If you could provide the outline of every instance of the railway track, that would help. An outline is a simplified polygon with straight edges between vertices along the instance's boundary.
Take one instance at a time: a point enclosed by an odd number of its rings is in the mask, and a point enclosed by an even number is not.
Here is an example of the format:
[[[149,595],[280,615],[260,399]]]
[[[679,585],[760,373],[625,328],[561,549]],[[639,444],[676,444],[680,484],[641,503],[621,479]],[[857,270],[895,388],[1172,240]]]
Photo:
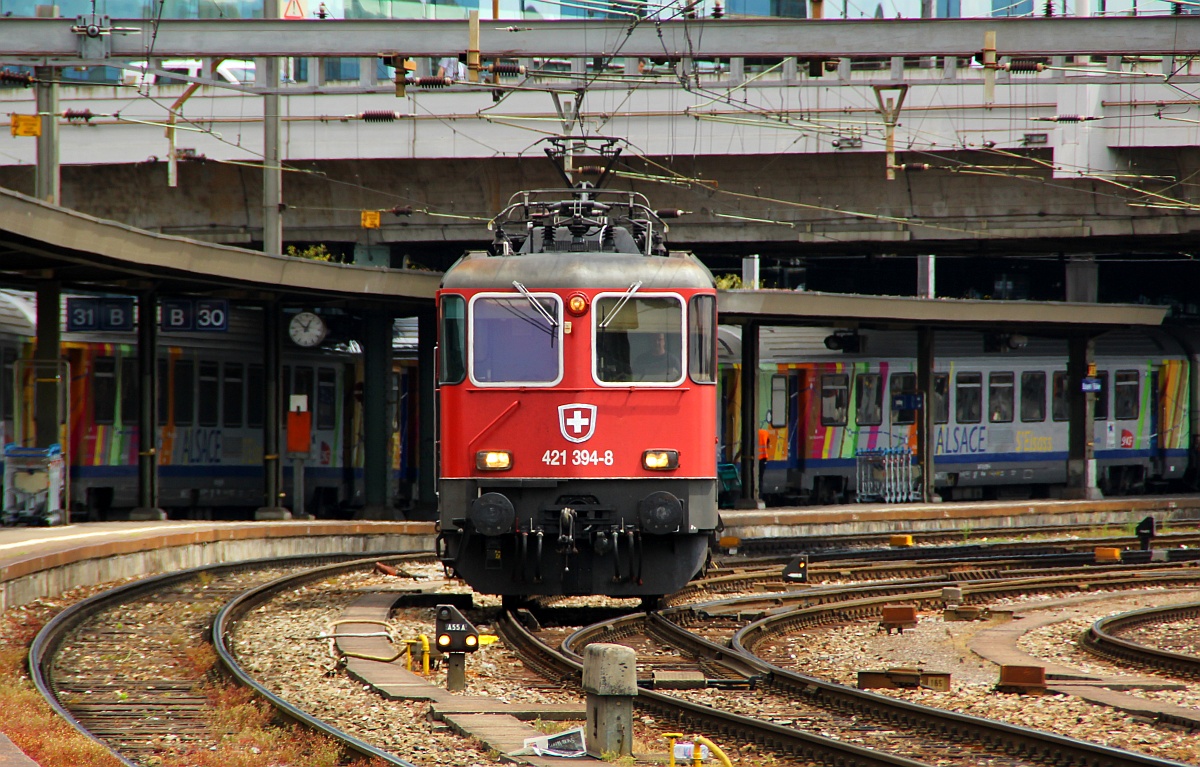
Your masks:
[[[1163,624],[1200,618],[1200,601],[1189,604],[1149,608],[1129,612],[1104,618],[1093,624],[1080,640],[1081,646],[1098,655],[1136,666],[1165,671],[1173,675],[1200,680],[1200,656],[1167,650],[1125,638],[1121,634],[1149,624]],[[1200,633],[1199,627],[1192,632]]]
[[[1024,578],[973,583],[933,581],[846,587],[742,598],[667,610],[662,614],[636,614],[584,628],[567,638],[559,649],[548,648],[509,615],[502,621],[502,632],[527,662],[552,678],[576,680],[583,646],[592,641],[617,641],[639,650],[640,676],[652,677],[655,669],[693,669],[701,671],[712,687],[754,687],[753,722],[702,704],[652,690],[640,691],[636,703],[666,718],[747,742],[763,744],[780,754],[828,763],[858,764],[863,755],[841,753],[834,744],[795,740],[777,729],[843,733],[834,741],[866,743],[913,762],[972,765],[1076,764],[1085,765],[1178,765],[1171,761],[980,718],[926,707],[799,674],[755,657],[752,648],[769,638],[807,626],[875,618],[886,604],[901,602],[940,605],[943,585],[961,587],[964,603],[984,603],[1006,595],[1026,594],[1038,589],[1049,593],[1101,589],[1144,588],[1148,582],[1194,585],[1200,580],[1196,567],[1168,567],[1164,569],[1060,574],[1050,579]],[[699,635],[712,615],[727,623],[755,615],[758,619],[737,631],[730,647]]]
[[[162,755],[219,744],[222,733],[215,721],[213,703],[205,689],[206,671],[193,660],[198,638],[206,637],[214,620],[223,615],[227,618],[214,624],[226,631],[237,615],[228,605],[244,603],[265,589],[295,588],[298,584],[344,571],[373,566],[376,561],[410,560],[415,555],[377,555],[365,560],[358,554],[313,556],[251,561],[203,567],[140,580],[102,593],[67,608],[46,625],[32,643],[29,662],[33,682],[54,709],[81,732],[108,747],[125,765],[153,764]],[[412,767],[406,762],[320,724],[268,693],[265,697],[285,716],[327,733],[349,752],[380,759],[389,764]],[[262,691],[217,641],[216,646],[222,663],[235,678]]]

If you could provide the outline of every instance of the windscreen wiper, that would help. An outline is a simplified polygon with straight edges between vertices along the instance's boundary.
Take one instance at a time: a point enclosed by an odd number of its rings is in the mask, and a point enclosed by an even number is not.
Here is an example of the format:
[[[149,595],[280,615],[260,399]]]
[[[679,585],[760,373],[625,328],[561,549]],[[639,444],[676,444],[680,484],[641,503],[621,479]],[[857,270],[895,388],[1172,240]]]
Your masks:
[[[553,328],[557,328],[559,323],[555,317],[549,313],[527,289],[520,283],[514,280],[512,284],[521,294],[525,296],[530,303],[542,316],[549,324]]]
[[[616,316],[629,300],[638,290],[642,286],[642,281],[637,281],[630,286],[621,298],[612,311],[598,326],[601,329],[606,329]]]

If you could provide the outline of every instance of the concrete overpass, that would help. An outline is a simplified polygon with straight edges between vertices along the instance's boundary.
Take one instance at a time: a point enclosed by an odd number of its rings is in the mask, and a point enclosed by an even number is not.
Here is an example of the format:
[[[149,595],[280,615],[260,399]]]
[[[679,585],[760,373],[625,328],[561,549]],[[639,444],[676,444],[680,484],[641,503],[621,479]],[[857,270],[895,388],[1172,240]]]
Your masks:
[[[664,24],[522,22],[517,32],[485,22],[480,30],[482,55],[513,56],[533,67],[526,76],[486,85],[462,82],[434,91],[412,86],[398,99],[392,82],[375,82],[373,57],[357,81],[260,83],[236,89],[204,87],[184,101],[184,85],[165,86],[144,94],[122,86],[61,89],[60,145],[65,206],[155,231],[252,246],[263,240],[263,98],[266,91],[283,92],[284,230],[287,241],[337,243],[356,249],[364,263],[404,263],[403,254],[445,259],[488,236],[481,224],[517,189],[560,184],[533,143],[548,132],[618,136],[629,142],[613,183],[636,187],[657,204],[695,212],[673,226],[673,243],[705,251],[813,258],[833,253],[918,254],[1174,253],[1200,247],[1193,176],[1200,171],[1200,121],[1193,118],[1200,72],[1189,55],[1200,48],[1200,18],[1185,16],[1125,19],[995,19],[865,22],[734,20]],[[264,54],[365,56],[388,51],[425,55],[466,50],[466,22],[232,22],[163,21],[156,38],[156,55],[169,56]],[[71,30],[67,19],[13,19],[0,59],[13,63],[126,63],[140,53],[145,21],[111,21],[143,33],[108,36],[106,49]],[[0,152],[0,186],[33,192],[34,139],[12,139]],[[0,113],[31,113],[30,91],[8,90],[0,98]],[[385,210],[380,229],[362,229],[360,212]],[[599,70],[581,49],[612,57]],[[546,59],[562,55],[568,72],[554,72]],[[994,32],[995,64],[984,55]],[[411,216],[385,212],[412,207]]]

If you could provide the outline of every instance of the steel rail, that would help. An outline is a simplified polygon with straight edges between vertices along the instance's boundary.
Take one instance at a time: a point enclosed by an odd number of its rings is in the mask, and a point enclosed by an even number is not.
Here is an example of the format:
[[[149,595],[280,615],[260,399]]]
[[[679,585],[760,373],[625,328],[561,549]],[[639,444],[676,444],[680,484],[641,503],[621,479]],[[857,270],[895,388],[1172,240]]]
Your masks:
[[[781,687],[808,700],[818,700],[833,708],[887,719],[903,726],[936,732],[958,740],[973,740],[992,747],[1003,743],[1006,751],[1015,754],[1038,755],[1048,761],[1104,767],[1180,767],[1181,763],[996,721],[924,706],[809,676],[778,666],[755,655],[754,648],[765,639],[803,627],[834,621],[863,620],[880,614],[885,603],[894,602],[900,596],[892,595],[782,612],[752,622],[737,632],[731,640],[731,649],[741,653],[762,672],[767,684]],[[962,583],[964,602],[984,594],[1027,593],[1034,584],[1032,579],[1022,579],[1007,585],[990,584],[977,589]],[[908,602],[941,601],[941,592],[918,591],[903,597]],[[1068,585],[1060,582],[1051,586],[1055,591]],[[1200,574],[1193,574],[1189,581],[1200,580]],[[1112,586],[1115,582],[1105,580],[1103,585]]]
[[[650,690],[639,689],[634,701],[636,706],[650,710],[672,721],[691,722],[746,741],[767,744],[784,755],[846,767],[929,767],[926,763],[877,751],[795,729],[727,712]],[[582,663],[569,655],[548,646],[530,633],[511,612],[506,611],[497,624],[507,643],[528,663],[545,675],[581,684]]]
[[[1080,638],[1081,646],[1099,656],[1132,663],[1136,665],[1165,670],[1178,675],[1193,678],[1200,678],[1200,656],[1171,651],[1122,638],[1116,633],[1149,623],[1164,623],[1200,617],[1200,601],[1186,604],[1146,608],[1106,617],[1094,623]]]
[[[104,747],[126,767],[143,767],[119,752],[113,745],[89,731],[58,698],[52,674],[52,661],[72,630],[99,613],[142,596],[194,579],[202,573],[228,573],[292,565],[301,566],[311,563],[324,563],[351,558],[356,563],[429,556],[381,552],[364,561],[361,551],[350,554],[322,554],[267,558],[201,566],[141,579],[94,595],[62,610],[39,631],[32,642],[28,656],[28,667],[33,684],[51,708],[81,734]],[[406,762],[400,767],[414,767]]]
[[[212,623],[211,632],[214,648],[223,667],[240,683],[253,689],[285,715],[342,743],[352,750],[369,758],[375,758],[395,767],[417,767],[411,763],[349,734],[300,709],[269,690],[242,667],[228,643],[238,621],[250,611],[280,592],[294,588],[300,584],[370,566],[379,561],[402,561],[408,557],[395,557],[389,558],[372,557],[310,569],[302,573],[287,575],[243,592],[225,605],[217,614]]]

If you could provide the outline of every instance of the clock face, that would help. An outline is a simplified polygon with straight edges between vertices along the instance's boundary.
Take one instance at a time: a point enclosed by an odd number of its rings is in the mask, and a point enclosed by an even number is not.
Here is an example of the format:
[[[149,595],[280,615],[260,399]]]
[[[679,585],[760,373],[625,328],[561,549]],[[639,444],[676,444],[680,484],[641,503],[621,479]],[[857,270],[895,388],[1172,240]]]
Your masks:
[[[289,336],[293,342],[300,346],[311,347],[318,345],[325,339],[327,328],[323,320],[313,312],[304,311],[295,315],[291,320],[288,327]]]

